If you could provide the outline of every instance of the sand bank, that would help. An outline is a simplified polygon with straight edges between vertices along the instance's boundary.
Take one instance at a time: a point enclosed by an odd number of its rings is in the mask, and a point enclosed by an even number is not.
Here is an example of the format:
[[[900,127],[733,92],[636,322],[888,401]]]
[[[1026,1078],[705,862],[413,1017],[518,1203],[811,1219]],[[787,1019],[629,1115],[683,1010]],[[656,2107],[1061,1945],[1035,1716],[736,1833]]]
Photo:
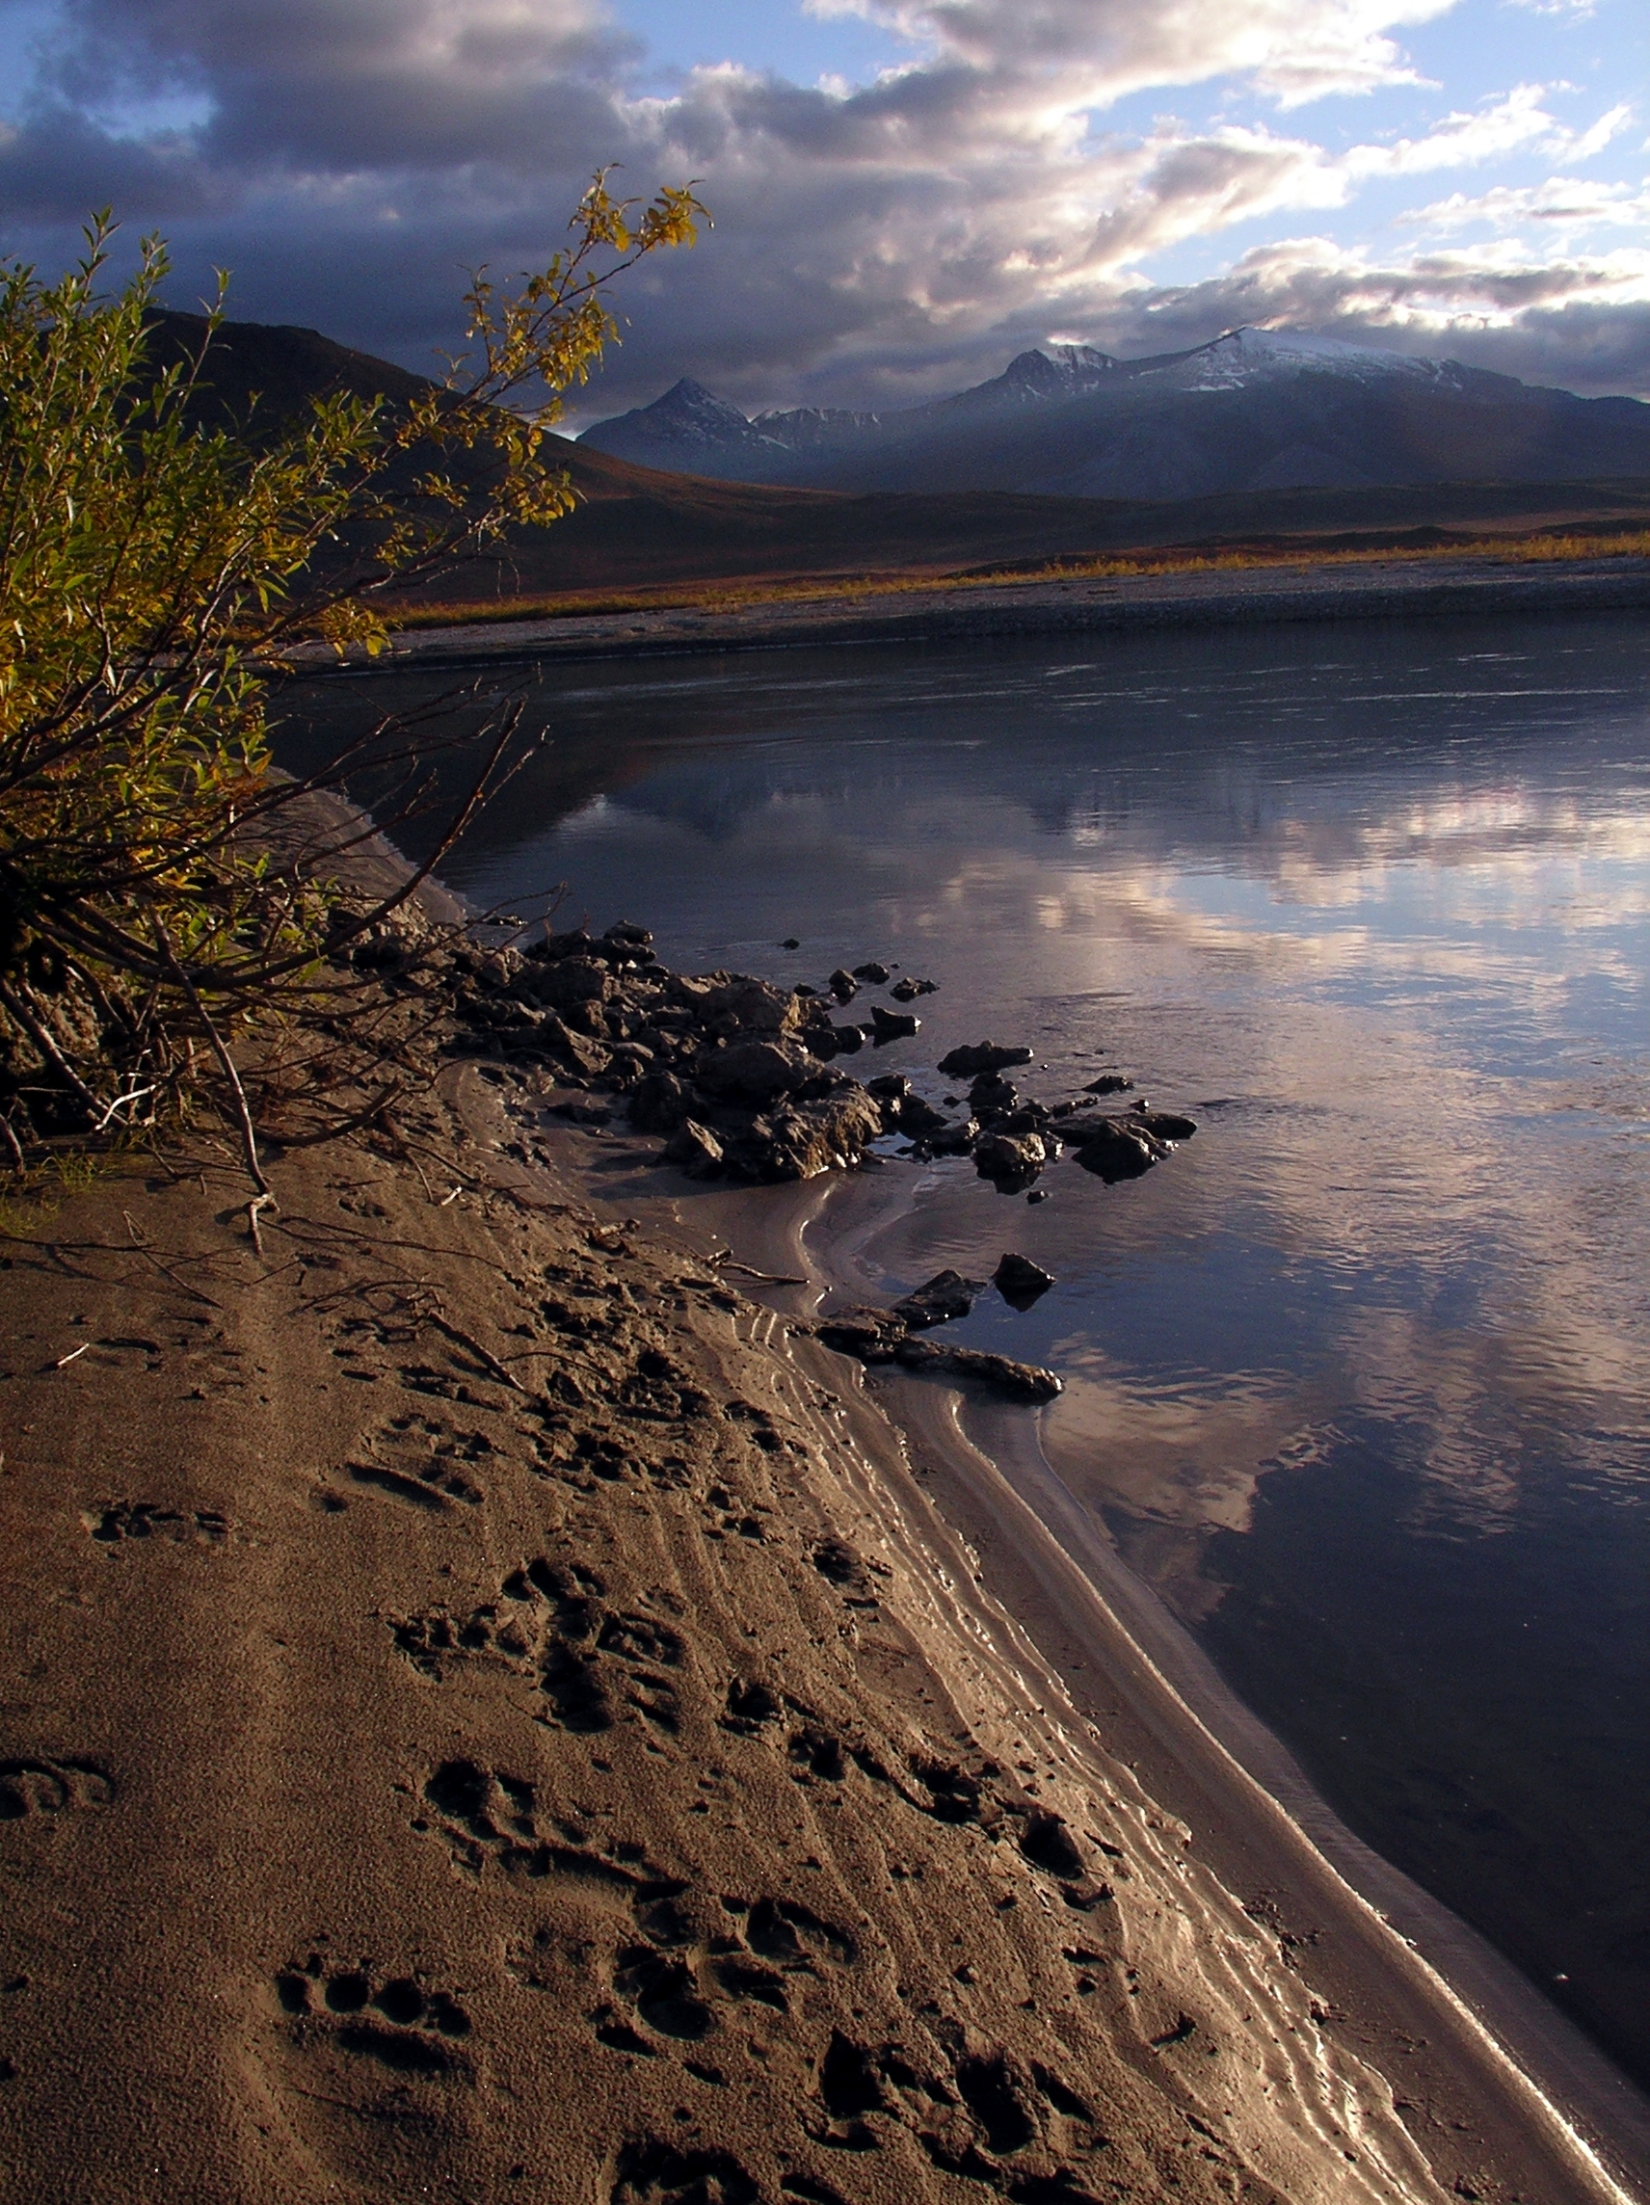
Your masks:
[[[683,1250],[512,1161],[495,1090],[471,1068],[449,1074],[400,1161],[358,1146],[279,1157],[262,1258],[247,1243],[236,1175],[213,1147],[115,1172],[5,1248],[0,1523],[9,1579],[0,1793],[0,2169],[17,2199],[267,2205],[438,2196],[630,2205],[635,2201],[1232,2199],[1606,2198],[1612,2187],[1481,2046],[1450,2092],[1320,1973],[1316,1931],[1356,1986],[1392,1956],[1365,1922],[1342,1940],[1334,1884],[1298,1931],[1286,1878],[1236,1889],[1151,1789],[1103,1684],[1092,1715],[1006,1608],[871,1388]],[[1240,1788],[1216,1759],[1198,1781],[1218,1820]],[[1113,1658],[1085,1624],[1084,1662]]]
[[[538,1072],[459,1063],[386,1135],[271,1157],[279,1206],[248,1241],[243,1180],[213,1137],[111,1164],[89,1190],[10,1212],[0,1259],[0,1549],[7,1559],[0,1781],[0,2196],[60,2205],[401,2205],[413,2195],[553,2205],[1097,2205],[1105,2199],[1618,2201],[1625,2192],[1576,2129],[1636,2180],[1636,2100],[1550,2103],[1303,1834],[1178,1646],[1044,1490],[1030,1420],[969,1427],[955,1390],[867,1374],[795,1331],[875,1184],[869,1174],[709,1196],[652,1169],[658,1144],[541,1126]],[[809,1274],[809,1285],[765,1288],[749,1272]],[[748,1272],[708,1260],[728,1235]]]
[[[1200,1861],[1276,1935],[1282,1964],[1309,1977],[1319,2023],[1347,2056],[1372,2064],[1394,2087],[1405,2121],[1450,2189],[1491,2197],[1641,2193],[1650,2167],[1650,2106],[1610,2062],[1487,1943],[1341,1825],[1280,1742],[1238,1701],[1182,1625],[1129,1569],[1051,1469],[1038,1443],[1036,1414],[938,1381],[856,1370],[790,1330],[829,1302],[863,1298],[854,1252],[900,1201],[899,1171],[816,1181],[803,1188],[716,1190],[665,1179],[633,1152],[562,1135],[572,1175],[618,1210],[701,1252],[731,1245],[745,1268],[807,1281],[747,1288],[788,1323],[769,1336],[773,1350],[848,1387],[885,1422],[865,1503],[884,1518],[884,1543],[909,1544],[913,1517],[926,1525],[928,1563],[969,1605],[968,1628],[978,1637],[1007,1631],[1018,1659],[1057,1708],[1058,1728],[1086,1774],[1124,1762],[1158,1808],[1182,1819]]]
[[[1369,619],[1505,616],[1529,617],[1650,607],[1650,561],[1628,558],[1516,564],[1485,558],[1409,560],[1377,557],[1364,561],[1193,574],[1031,582],[800,599],[717,610],[668,610],[473,624],[396,635],[386,663],[443,673],[483,663],[647,656],[748,649],[1017,637],[1125,634],[1159,629]]]

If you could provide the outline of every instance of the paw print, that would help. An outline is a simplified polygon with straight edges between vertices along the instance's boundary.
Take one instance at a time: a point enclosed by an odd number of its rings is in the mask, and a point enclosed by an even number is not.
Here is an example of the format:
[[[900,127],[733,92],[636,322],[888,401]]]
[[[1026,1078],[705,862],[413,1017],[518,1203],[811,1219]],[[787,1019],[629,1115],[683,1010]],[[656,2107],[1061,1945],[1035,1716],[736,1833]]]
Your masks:
[[[398,2074],[434,2078],[468,2074],[468,2063],[454,2046],[472,2033],[471,2017],[449,1992],[428,1989],[410,1974],[379,1979],[368,1967],[334,1968],[312,1953],[303,1964],[292,1964],[277,1975],[274,1986],[281,2011],[295,2023],[295,2040],[306,2048],[327,2040],[352,2057],[367,2059]]]

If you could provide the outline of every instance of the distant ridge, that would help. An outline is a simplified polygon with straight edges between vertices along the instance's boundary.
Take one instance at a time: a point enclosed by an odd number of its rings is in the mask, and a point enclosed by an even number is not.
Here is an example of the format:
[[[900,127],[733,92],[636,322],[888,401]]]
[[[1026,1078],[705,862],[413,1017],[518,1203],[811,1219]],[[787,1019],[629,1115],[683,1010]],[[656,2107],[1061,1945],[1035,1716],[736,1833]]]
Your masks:
[[[698,383],[681,381],[656,402],[591,426],[581,446],[636,463],[739,481],[860,492],[990,491],[1077,497],[1180,500],[1247,492],[1494,480],[1534,483],[1650,473],[1650,406],[1629,398],[1587,399],[1446,360],[1417,358],[1297,332],[1242,328],[1183,352],[1124,361],[1084,346],[1053,345],[1019,354],[998,377],[936,401],[884,413],[799,408],[747,417]]]
[[[1564,526],[1643,527],[1650,518],[1650,464],[1637,479],[1575,479],[1539,485],[1461,479],[1419,487],[1263,490],[1170,502],[967,491],[856,495],[715,479],[701,455],[697,472],[661,471],[606,454],[583,440],[559,447],[580,503],[553,528],[521,531],[503,555],[475,562],[426,592],[448,603],[677,588],[714,582],[997,567],[1159,546],[1312,542],[1335,547],[1437,539],[1440,533]],[[424,378],[303,328],[229,321],[210,352],[203,412],[242,423],[258,393],[253,421],[272,433],[322,392],[340,390],[403,401],[428,385]],[[1017,409],[1041,417],[1036,391],[1046,367],[1099,388],[1114,364],[1082,347],[1022,356],[984,392],[1011,385],[1023,394],[982,402],[992,422]],[[802,411],[787,416],[791,452],[875,416]],[[157,316],[157,349],[163,358],[196,349],[206,331],[200,316],[170,313]],[[767,432],[692,384],[677,387],[683,416],[704,426],[727,414],[755,438]],[[982,400],[966,392],[926,410],[951,421]],[[1220,354],[1202,372],[1219,372]]]

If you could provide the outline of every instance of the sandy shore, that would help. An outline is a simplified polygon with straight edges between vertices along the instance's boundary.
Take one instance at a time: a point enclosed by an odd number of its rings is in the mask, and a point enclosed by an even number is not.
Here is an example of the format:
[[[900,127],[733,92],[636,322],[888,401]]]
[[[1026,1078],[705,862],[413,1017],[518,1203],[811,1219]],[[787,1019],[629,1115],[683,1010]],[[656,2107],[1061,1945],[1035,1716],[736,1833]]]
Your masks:
[[[1397,2070],[1411,2123],[1450,2147],[1471,2133],[1478,2158],[1456,2181],[1499,2183],[1481,2195],[1530,2195],[1532,2137],[1575,2177],[1574,2145],[1635,2196],[1650,2182],[1650,2104],[1603,2054],[1480,1936],[1363,1843],[1334,1814],[1275,1736],[1238,1700],[1182,1624],[1123,1562],[1099,1524],[1075,1502],[1041,1450],[1038,1415],[945,1384],[891,1372],[857,1376],[898,1430],[905,1465],[968,1547],[980,1579],[1034,1644],[1087,1728],[1126,1760],[1156,1801],[1188,1823],[1201,1856],[1232,1890],[1259,1892],[1290,1953],[1309,1942],[1313,1979],[1348,2050]],[[793,1319],[866,1295],[856,1252],[903,1202],[898,1166],[884,1175],[823,1182],[776,1199],[774,1190],[652,1192],[649,1174],[621,1182],[628,1207],[701,1243],[726,1243],[758,1268],[804,1275],[806,1286],[750,1288]],[[578,1141],[586,1184],[600,1147]]]
[[[792,600],[725,610],[655,611],[488,623],[405,632],[394,638],[388,663],[445,672],[489,661],[558,660],[878,642],[926,642],[969,638],[1124,633],[1162,628],[1381,618],[1419,618],[1638,610],[1650,606],[1650,563],[1636,557],[1517,565],[1485,558],[1412,560],[1375,557],[1335,565],[1309,564],[1210,573],[973,586]]]
[[[367,1139],[273,1158],[278,1205],[251,1246],[234,1162],[213,1140],[116,1165],[0,1248],[0,1536],[8,1562],[0,1773],[0,2195],[55,2205],[400,2205],[411,2196],[556,2205],[1098,2205],[1101,2199],[1618,2201],[1644,2174],[1626,2093],[1611,2126],[1569,2095],[1622,2182],[1256,1779],[1204,1683],[1036,1485],[1034,1425],[960,1415],[956,1390],[862,1371],[795,1331],[874,1188],[869,1175],[712,1196],[650,1170],[657,1144],[539,1129],[532,1074],[453,1064],[393,1150]],[[725,1237],[751,1271],[810,1273],[809,1285],[772,1288],[710,1259]]]

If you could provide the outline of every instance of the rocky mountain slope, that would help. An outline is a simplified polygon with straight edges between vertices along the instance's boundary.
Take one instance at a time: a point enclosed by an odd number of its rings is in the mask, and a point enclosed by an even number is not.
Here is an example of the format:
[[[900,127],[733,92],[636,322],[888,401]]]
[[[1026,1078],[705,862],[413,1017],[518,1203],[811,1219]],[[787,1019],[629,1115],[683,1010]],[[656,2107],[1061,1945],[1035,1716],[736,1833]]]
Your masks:
[[[580,445],[633,463],[735,480],[862,492],[1000,492],[1092,498],[1190,499],[1236,493],[1473,481],[1543,482],[1594,476],[1650,473],[1650,407],[1630,398],[1586,399],[1445,360],[1420,359],[1291,333],[1244,328],[1182,353],[1123,362],[1083,346],[1021,353],[998,378],[944,399],[885,414],[805,409],[747,417],[698,384],[684,379],[652,404],[588,428]]]

